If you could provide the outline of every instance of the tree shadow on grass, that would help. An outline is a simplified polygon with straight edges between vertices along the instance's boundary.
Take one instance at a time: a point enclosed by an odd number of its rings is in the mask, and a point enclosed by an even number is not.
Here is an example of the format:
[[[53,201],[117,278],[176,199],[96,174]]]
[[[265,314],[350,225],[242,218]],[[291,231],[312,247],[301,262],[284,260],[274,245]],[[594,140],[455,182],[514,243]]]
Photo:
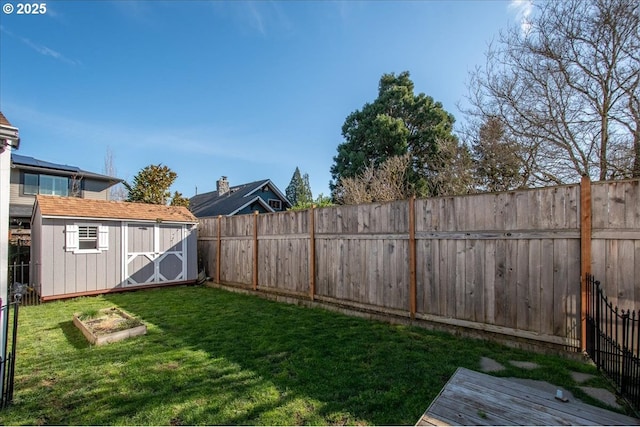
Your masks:
[[[290,399],[269,403],[265,409],[259,404],[248,413],[225,419],[225,424],[297,424],[301,423],[340,424],[414,424],[459,365],[474,369],[478,358],[451,348],[450,339],[438,334],[418,333],[384,324],[314,309],[306,309],[213,289],[174,289],[155,290],[145,296],[132,294],[109,295],[108,300],[133,314],[158,326],[169,346],[203,352],[212,358],[221,358],[267,381],[271,387]],[[271,418],[267,412],[275,406],[281,408],[290,418],[285,419]],[[294,400],[302,406],[283,407]],[[248,388],[249,395],[256,391]]]

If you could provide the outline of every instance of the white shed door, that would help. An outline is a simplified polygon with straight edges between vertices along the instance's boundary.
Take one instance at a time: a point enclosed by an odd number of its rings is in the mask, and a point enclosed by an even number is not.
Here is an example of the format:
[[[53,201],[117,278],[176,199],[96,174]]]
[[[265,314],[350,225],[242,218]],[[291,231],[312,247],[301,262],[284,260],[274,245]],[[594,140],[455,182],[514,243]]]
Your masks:
[[[123,247],[125,247],[123,263],[123,283],[129,286],[186,280],[186,246],[184,240],[186,236],[186,227],[182,225],[171,225],[140,223],[128,222],[123,228]]]

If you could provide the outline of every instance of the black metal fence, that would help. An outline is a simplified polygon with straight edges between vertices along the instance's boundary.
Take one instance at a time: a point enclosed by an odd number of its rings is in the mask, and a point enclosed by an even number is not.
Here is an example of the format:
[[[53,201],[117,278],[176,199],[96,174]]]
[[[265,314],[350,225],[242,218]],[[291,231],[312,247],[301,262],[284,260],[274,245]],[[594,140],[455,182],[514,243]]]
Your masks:
[[[587,306],[586,311],[587,333],[587,352],[596,365],[615,383],[620,393],[633,405],[636,410],[640,410],[640,313],[629,310],[621,310],[609,302],[598,281],[592,275],[587,275]]]
[[[40,303],[39,289],[30,283],[37,283],[37,280],[30,280],[35,278],[30,278],[30,262],[26,263],[17,263],[15,262],[9,265],[9,294],[12,299],[15,294],[20,294],[19,300],[21,305],[36,305]]]
[[[4,341],[0,343],[0,381],[1,389],[0,408],[5,408],[13,401],[14,381],[14,375],[16,355],[17,330],[18,326],[18,311],[20,303],[19,298],[15,301],[3,306],[0,298],[0,318],[3,331]]]

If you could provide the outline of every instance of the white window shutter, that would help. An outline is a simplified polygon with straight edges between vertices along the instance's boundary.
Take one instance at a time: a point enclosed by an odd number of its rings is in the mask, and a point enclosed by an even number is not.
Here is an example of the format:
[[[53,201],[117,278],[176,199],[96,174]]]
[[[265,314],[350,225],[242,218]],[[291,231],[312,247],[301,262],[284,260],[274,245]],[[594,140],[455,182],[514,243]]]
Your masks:
[[[98,229],[98,249],[101,250],[108,250],[109,242],[108,226],[99,226]]]
[[[77,225],[67,224],[65,231],[65,248],[66,252],[78,250],[79,246],[78,227]]]

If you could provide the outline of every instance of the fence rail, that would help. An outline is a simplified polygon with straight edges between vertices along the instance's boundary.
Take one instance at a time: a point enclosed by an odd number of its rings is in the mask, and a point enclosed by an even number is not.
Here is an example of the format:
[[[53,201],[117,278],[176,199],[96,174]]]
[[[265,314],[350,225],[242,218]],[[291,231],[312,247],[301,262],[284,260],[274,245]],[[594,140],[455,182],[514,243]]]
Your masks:
[[[609,301],[600,284],[592,275],[587,275],[587,352],[599,369],[605,372],[613,381],[621,394],[627,398],[636,409],[640,411],[640,313],[629,310],[621,310]]]
[[[640,309],[640,293],[636,284],[640,273],[640,220],[636,211],[640,198],[640,180],[592,183],[586,178],[579,184],[495,193],[320,208],[295,212],[200,219],[198,251],[208,275],[220,283],[242,286],[267,293],[286,294],[386,315],[403,316],[530,340],[574,350],[584,349],[585,341],[583,276],[588,271],[606,278],[613,304]]]

